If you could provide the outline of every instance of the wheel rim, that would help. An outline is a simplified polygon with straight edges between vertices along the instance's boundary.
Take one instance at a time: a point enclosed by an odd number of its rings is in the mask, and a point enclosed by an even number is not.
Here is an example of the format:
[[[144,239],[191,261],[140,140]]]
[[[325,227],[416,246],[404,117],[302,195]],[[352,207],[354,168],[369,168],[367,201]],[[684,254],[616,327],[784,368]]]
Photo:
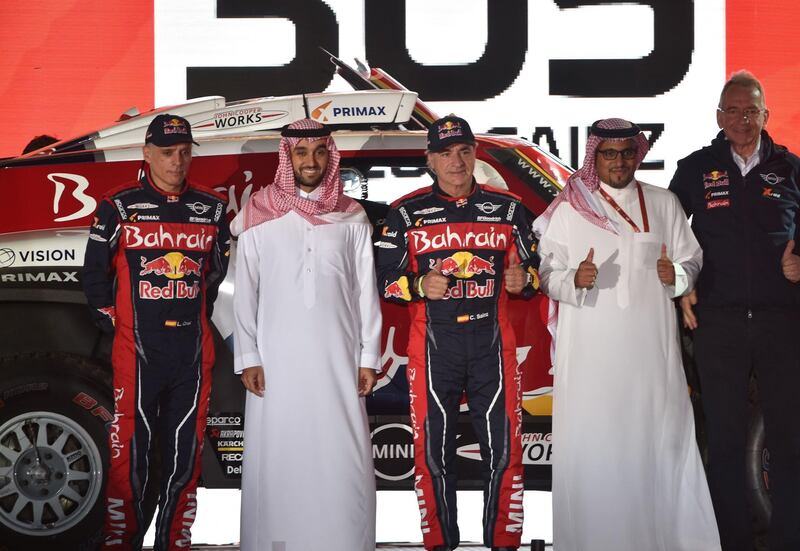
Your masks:
[[[38,411],[23,413],[0,426],[0,522],[18,533],[36,536],[48,536],[68,530],[80,522],[92,509],[100,493],[102,477],[102,462],[99,449],[87,431],[75,421],[53,412]]]

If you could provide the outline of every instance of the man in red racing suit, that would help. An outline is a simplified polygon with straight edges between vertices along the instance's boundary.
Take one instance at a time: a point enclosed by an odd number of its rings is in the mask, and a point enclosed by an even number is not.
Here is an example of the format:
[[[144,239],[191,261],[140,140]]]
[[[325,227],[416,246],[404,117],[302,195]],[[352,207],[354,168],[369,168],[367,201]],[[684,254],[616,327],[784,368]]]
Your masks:
[[[190,529],[196,512],[196,490],[214,359],[213,337],[209,321],[214,300],[228,265],[229,241],[224,199],[213,191],[193,186],[184,180],[191,158],[192,136],[187,120],[170,115],[158,115],[148,129],[143,155],[148,165],[140,179],[110,192],[98,206],[86,249],[83,280],[88,301],[101,328],[114,334],[112,354],[115,413],[110,429],[110,465],[106,496],[106,517],[103,549],[140,549],[145,532],[143,498],[151,472],[152,450],[157,443],[161,459],[159,509],[154,550],[190,548]]]
[[[462,394],[466,393],[472,424],[479,440],[484,477],[484,545],[499,550],[519,548],[522,529],[522,498],[524,482],[521,454],[521,374],[517,365],[514,333],[507,316],[508,293],[532,296],[538,288],[538,258],[529,216],[517,197],[506,191],[476,183],[472,177],[475,160],[474,138],[466,120],[451,116],[435,121],[428,134],[428,163],[436,178],[433,184],[395,202],[376,246],[379,293],[389,301],[410,302],[411,320],[407,369],[415,450],[415,486],[422,518],[421,524],[425,548],[438,551],[455,548],[460,541],[456,515],[456,428]]]

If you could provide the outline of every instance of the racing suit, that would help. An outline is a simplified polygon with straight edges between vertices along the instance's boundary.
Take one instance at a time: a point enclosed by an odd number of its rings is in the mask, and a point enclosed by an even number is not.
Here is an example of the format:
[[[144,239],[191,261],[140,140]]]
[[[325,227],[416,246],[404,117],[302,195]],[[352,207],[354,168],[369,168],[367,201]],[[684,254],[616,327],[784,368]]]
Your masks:
[[[508,295],[504,286],[503,274],[513,250],[530,276],[522,295],[531,297],[538,288],[538,257],[529,217],[516,195],[489,186],[473,184],[473,191],[464,198],[450,197],[435,183],[397,201],[388,215],[380,241],[376,242],[379,293],[391,302],[409,302],[411,319],[407,366],[415,456],[415,486],[421,513],[421,524],[425,548],[444,544],[454,549],[459,542],[456,508],[456,425],[462,396],[465,392],[473,426],[479,441],[484,477],[484,543],[488,546],[519,546],[522,529],[522,499],[524,480],[521,458],[521,375],[516,359],[515,337],[507,313]],[[421,298],[417,278],[427,273],[441,258],[441,272],[451,281],[443,299],[434,301]]]
[[[754,539],[747,495],[747,437],[750,415],[748,396],[751,373],[755,373],[769,451],[769,484],[772,513],[768,536],[769,549],[800,549],[800,429],[800,403],[796,396],[800,381],[800,285],[785,279],[782,269],[782,257],[789,241],[794,240],[793,254],[800,252],[800,159],[782,146],[775,144],[765,130],[761,132],[758,164],[744,175],[733,159],[729,142],[721,131],[712,143],[680,161],[669,188],[680,199],[703,251],[703,267],[696,282],[697,303],[694,309],[698,325],[693,332],[694,355],[700,382],[709,453],[708,482],[724,550],[754,549]]]
[[[143,521],[143,498],[148,482],[150,451],[157,441],[161,459],[159,506],[154,549],[188,548],[196,507],[196,490],[211,384],[211,369],[214,362],[213,336],[209,321],[217,291],[227,269],[230,241],[225,212],[225,200],[214,192],[185,183],[181,194],[170,195],[155,187],[146,171],[140,180],[112,191],[99,205],[90,232],[86,251],[83,279],[88,302],[101,329],[114,332],[112,354],[115,413],[110,429],[110,466],[106,494],[105,549],[140,549],[148,526]]]

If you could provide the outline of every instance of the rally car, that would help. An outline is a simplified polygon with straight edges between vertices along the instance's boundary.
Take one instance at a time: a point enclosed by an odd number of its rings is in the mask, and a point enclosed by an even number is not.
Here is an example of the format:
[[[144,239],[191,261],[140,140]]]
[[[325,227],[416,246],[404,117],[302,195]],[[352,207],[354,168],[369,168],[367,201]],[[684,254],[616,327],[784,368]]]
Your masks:
[[[353,69],[334,58],[340,73],[356,90],[342,93],[316,93],[230,102],[210,96],[128,117],[90,134],[66,140],[17,158],[0,160],[0,400],[0,541],[24,548],[91,547],[97,539],[104,511],[101,497],[114,412],[111,384],[110,340],[94,326],[81,287],[82,264],[89,226],[99,198],[113,187],[136,177],[143,164],[141,147],[148,122],[162,111],[187,117],[198,141],[189,177],[226,195],[229,219],[237,213],[253,191],[271,183],[276,167],[280,127],[307,116],[331,126],[342,157],[342,176],[346,192],[362,202],[378,233],[389,202],[431,182],[425,165],[426,127],[437,117],[412,93],[379,69]],[[405,307],[383,302],[383,369],[374,393],[368,400],[376,475],[379,489],[412,489],[413,449],[405,374],[408,315]],[[523,374],[523,444],[527,488],[550,489],[550,422],[552,379],[548,300],[540,295],[532,300],[511,299],[510,313],[517,336],[517,355]],[[210,488],[236,488],[240,483],[243,443],[244,389],[232,370],[234,249],[230,271],[220,290],[214,314],[217,355],[203,460],[202,484]],[[513,191],[534,214],[541,213],[564,185],[571,170],[554,156],[522,138],[489,133],[477,135],[476,180]],[[477,441],[465,414],[458,439],[458,467],[461,488],[479,489],[482,485]],[[147,510],[155,509],[155,491],[146,494]],[[318,449],[318,462],[326,461],[326,449]],[[158,463],[153,464],[152,476],[158,478]]]

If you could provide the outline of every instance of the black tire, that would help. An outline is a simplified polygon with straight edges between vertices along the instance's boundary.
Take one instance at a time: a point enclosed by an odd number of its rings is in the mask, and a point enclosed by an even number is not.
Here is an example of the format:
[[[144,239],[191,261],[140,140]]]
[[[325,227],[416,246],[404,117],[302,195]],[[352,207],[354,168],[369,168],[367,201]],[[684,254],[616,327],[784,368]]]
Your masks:
[[[63,354],[26,354],[0,359],[0,491],[0,539],[8,550],[63,549],[89,550],[95,548],[100,540],[104,509],[103,504],[105,474],[108,463],[107,423],[114,417],[110,372],[82,358]]]
[[[754,515],[756,533],[763,534],[768,528],[772,510],[769,491],[769,452],[765,445],[765,432],[763,416],[760,408],[754,407],[751,411],[751,415],[748,433],[746,452],[747,484],[749,502]]]

